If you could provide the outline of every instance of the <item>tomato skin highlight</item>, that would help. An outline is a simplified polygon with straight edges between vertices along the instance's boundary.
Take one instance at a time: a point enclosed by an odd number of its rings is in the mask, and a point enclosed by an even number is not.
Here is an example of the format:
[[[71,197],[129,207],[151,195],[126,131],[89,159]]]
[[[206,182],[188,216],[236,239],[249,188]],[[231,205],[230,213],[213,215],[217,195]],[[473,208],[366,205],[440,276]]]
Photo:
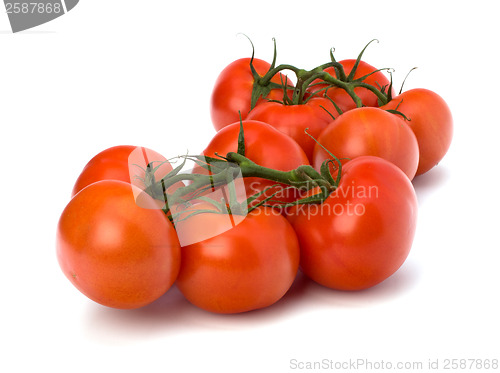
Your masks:
[[[301,269],[311,279],[329,288],[352,291],[370,288],[385,280],[399,269],[409,254],[415,233],[417,218],[417,199],[411,183],[404,173],[394,165],[378,157],[364,156],[355,159],[344,165],[340,184],[338,189],[330,195],[324,203],[308,209],[293,209],[288,216],[297,234],[301,249]]]
[[[69,280],[85,295],[96,302],[109,307],[124,309],[139,308],[152,302],[165,293],[175,281],[180,267],[180,247],[175,230],[163,212],[157,208],[156,203],[151,197],[142,195],[141,203],[145,208],[140,207],[135,203],[133,185],[121,181],[111,180],[103,180],[92,184],[80,191],[68,204],[62,213],[57,227],[57,256],[61,269]]]
[[[381,157],[391,162],[403,170],[411,181],[415,175],[419,160],[419,151],[417,139],[411,129],[395,115],[378,108],[365,107],[351,110],[341,115],[328,126],[320,135],[318,139],[319,144],[315,145],[313,156],[313,166],[318,170],[323,162],[327,159],[331,159],[330,155],[323,147],[327,149],[335,156],[340,159],[353,159],[360,156],[368,155]]]
[[[295,278],[299,264],[299,248],[296,235],[286,218],[268,208],[258,208],[245,217],[241,223],[223,233],[207,239],[182,247],[182,258],[181,267],[176,284],[185,297],[195,306],[214,313],[240,313],[267,307],[281,299],[291,286]],[[225,222],[227,215],[203,213],[184,220],[177,225],[177,229],[196,234],[204,227],[218,231],[217,226]]]
[[[443,98],[434,92],[427,89],[418,88],[409,90],[396,97],[381,108],[385,110],[391,109],[400,111],[411,120],[406,122],[416,136],[419,146],[419,164],[415,175],[420,175],[430,170],[442,160],[450,147],[453,135],[453,120],[451,112],[447,104]]]
[[[251,101],[254,79],[250,66],[251,58],[241,58],[231,63],[225,67],[216,80],[211,97],[210,113],[213,125],[217,131],[226,126],[239,120],[239,111],[241,114],[241,118],[245,120],[251,109]],[[268,62],[260,59],[254,58],[252,63],[257,73],[262,77],[268,71],[271,66]],[[266,99],[277,100],[282,100],[284,94],[282,89],[272,89],[269,93]],[[290,85],[292,84],[286,81],[286,77],[281,74],[277,74],[270,81],[279,84],[286,82]],[[258,101],[262,101],[262,97]]]
[[[317,138],[321,132],[332,120],[331,114],[335,115],[336,111],[334,106],[328,99],[321,97],[310,98],[307,103],[298,105],[286,105],[276,102],[264,102],[259,104],[248,114],[247,119],[262,121],[269,124],[294,139],[302,148],[311,162],[312,158],[315,141],[304,131],[307,131],[313,137]]]

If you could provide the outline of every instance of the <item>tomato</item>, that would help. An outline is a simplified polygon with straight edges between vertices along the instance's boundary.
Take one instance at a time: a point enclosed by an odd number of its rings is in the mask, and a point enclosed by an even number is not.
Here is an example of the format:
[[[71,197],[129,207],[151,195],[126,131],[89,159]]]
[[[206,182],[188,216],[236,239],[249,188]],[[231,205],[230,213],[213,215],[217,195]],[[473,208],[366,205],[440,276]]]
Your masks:
[[[295,105],[286,105],[276,102],[264,102],[257,105],[248,115],[247,119],[262,121],[271,125],[292,138],[301,146],[311,162],[315,141],[304,131],[306,130],[312,136],[317,138],[321,132],[332,120],[331,114],[336,114],[334,106],[327,98],[317,97],[308,100],[305,104]]]
[[[147,195],[143,195],[142,203],[145,208],[139,207],[135,202],[134,196],[136,187],[125,182],[113,180],[104,180],[89,185],[72,198],[62,213],[57,227],[57,256],[61,269],[74,286],[89,298],[105,306],[124,309],[139,308],[152,302],[165,293],[175,281],[180,267],[180,245],[174,228],[161,210],[155,209],[155,201]]]
[[[252,120],[242,121],[244,131],[245,145],[245,156],[259,165],[277,170],[288,171],[309,163],[308,159],[303,150],[293,139],[266,123]],[[229,152],[237,152],[238,148],[238,138],[240,130],[240,123],[236,122],[225,127],[216,134],[203,152],[204,156],[216,157],[216,153],[220,155],[225,155]],[[270,196],[274,193],[273,199],[289,202],[296,199],[295,192],[298,191],[294,188],[285,189],[284,187],[270,188],[277,183],[260,178],[251,177],[245,179],[245,183],[248,196],[261,192],[268,188],[267,192],[263,196]]]
[[[360,61],[353,79],[358,79],[371,73],[363,82],[371,85],[379,89],[385,86],[389,87],[390,81],[382,71],[376,71],[378,69],[363,61]],[[344,89],[336,87],[332,87],[327,90],[327,95],[338,105],[342,112],[345,112],[356,108],[356,104],[348,93]],[[355,94],[361,99],[363,106],[374,107],[378,107],[379,105],[377,96],[369,90],[361,87],[358,87],[354,89]],[[352,70],[356,61],[355,59],[346,59],[338,62],[344,67],[345,75],[348,76]],[[309,92],[315,92],[327,86],[327,84],[322,84],[320,80],[316,80],[313,85],[309,87]],[[336,73],[334,67],[330,67],[324,70],[334,77],[336,77]]]
[[[72,197],[85,187],[97,181],[106,180],[118,180],[133,184],[143,189],[145,184],[141,181],[145,175],[145,169],[148,163],[152,162],[153,167],[160,166],[154,176],[159,180],[173,170],[171,164],[160,154],[148,148],[125,145],[121,145],[106,149],[93,157],[84,168],[78,178],[75,184],[72,193]],[[175,188],[184,185],[180,183],[175,185]]]
[[[212,93],[210,110],[212,122],[217,131],[227,125],[239,120],[239,112],[241,112],[241,118],[245,119],[248,113],[251,109],[251,101],[254,79],[250,66],[251,58],[243,58],[235,61],[228,65],[220,74],[217,79]],[[257,73],[261,76],[265,75],[271,66],[268,62],[255,58],[253,58],[253,65]],[[266,99],[275,100],[282,100],[285,92],[281,89],[271,89]],[[270,81],[281,85],[285,83],[291,85],[283,74],[277,74]]]
[[[415,192],[410,181],[402,171],[391,163],[377,157],[363,156],[346,163],[343,168],[341,181],[337,189],[320,205],[302,205],[290,211],[289,218],[297,234],[301,250],[300,254],[302,271],[313,280],[327,287],[342,290],[359,290],[369,288],[381,282],[396,272],[406,259],[410,251],[416,227],[417,215],[417,201]]]
[[[267,307],[281,299],[291,286],[297,273],[299,264],[299,248],[296,235],[286,218],[270,209],[261,207],[256,209],[240,220],[238,224],[231,226],[228,215],[207,212],[194,215],[175,224],[180,237],[189,236],[183,239],[191,243],[182,247],[182,256],[181,267],[176,284],[182,293],[192,304],[205,310],[217,313],[239,313]]]
[[[395,115],[378,108],[364,107],[351,110],[341,115],[328,126],[321,134],[318,139],[319,143],[335,156],[340,159],[351,159],[365,155],[369,155],[381,157],[393,163],[403,170],[410,180],[415,176],[419,159],[419,152],[417,140],[411,129]],[[313,162],[314,167],[318,170],[324,160],[331,158],[330,154],[316,143],[314,151]]]
[[[427,89],[413,89],[407,91],[396,97],[381,108],[386,109],[396,109],[406,115],[410,120],[406,122],[415,134],[419,145],[419,163],[416,175],[422,174],[428,171],[441,161],[450,147],[453,135],[453,120],[451,112],[447,104],[443,98],[434,92]]]

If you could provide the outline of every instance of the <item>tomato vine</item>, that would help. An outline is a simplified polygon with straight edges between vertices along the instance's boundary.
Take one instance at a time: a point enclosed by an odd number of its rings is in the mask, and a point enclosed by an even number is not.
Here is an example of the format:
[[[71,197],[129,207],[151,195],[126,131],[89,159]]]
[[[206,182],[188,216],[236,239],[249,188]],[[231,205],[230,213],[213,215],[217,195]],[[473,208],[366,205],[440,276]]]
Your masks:
[[[317,203],[322,203],[337,187],[340,182],[342,163],[331,154],[332,158],[325,161],[319,172],[310,165],[302,165],[290,171],[283,171],[261,166],[245,156],[244,131],[242,122],[240,122],[240,132],[237,152],[230,152],[218,158],[201,155],[188,155],[180,156],[182,163],[158,181],[153,174],[159,166],[153,167],[149,164],[146,170],[145,185],[145,192],[154,198],[165,201],[167,206],[164,212],[169,212],[169,206],[176,204],[188,202],[192,199],[199,198],[199,191],[207,189],[230,185],[237,177],[258,177],[304,190],[319,189],[318,193],[285,205]],[[232,211],[249,211],[269,201],[273,196],[268,197],[258,204],[251,206],[252,202],[263,193],[257,193],[248,197],[245,202],[246,206],[236,206],[239,204],[234,197],[229,202]],[[209,172],[209,174],[195,173],[179,173],[188,159]],[[177,189],[169,196],[166,191],[170,186],[182,181],[190,181],[189,185]],[[331,164],[337,175],[334,179],[330,170]]]
[[[391,70],[388,68],[382,68],[356,79],[354,77],[364,52],[371,43],[378,40],[374,39],[367,44],[358,55],[354,66],[347,76],[344,67],[341,63],[337,62],[331,48],[330,53],[331,61],[322,64],[310,70],[301,69],[289,64],[282,64],[275,67],[277,53],[276,50],[276,42],[273,38],[274,46],[274,50],[273,61],[269,70],[264,76],[260,76],[256,73],[251,60],[250,65],[255,78],[252,95],[252,103],[251,108],[254,108],[259,97],[265,97],[265,91],[263,87],[276,88],[276,83],[272,83],[271,79],[284,70],[292,71],[298,79],[291,99],[287,99],[287,95],[284,94],[283,104],[300,105],[306,103],[308,99],[323,92],[332,87],[338,87],[345,90],[351,97],[358,107],[362,106],[361,100],[353,89],[360,87],[369,90],[377,96],[381,104],[386,104],[390,99],[387,93],[391,91],[390,87],[376,87],[370,84],[364,82],[368,76],[383,70]],[[313,83],[319,79],[328,86],[319,91],[314,95],[307,96],[307,89],[311,86],[319,83]],[[332,66],[335,70],[336,76],[333,76],[324,70]],[[284,82],[282,86],[284,92],[293,88]]]

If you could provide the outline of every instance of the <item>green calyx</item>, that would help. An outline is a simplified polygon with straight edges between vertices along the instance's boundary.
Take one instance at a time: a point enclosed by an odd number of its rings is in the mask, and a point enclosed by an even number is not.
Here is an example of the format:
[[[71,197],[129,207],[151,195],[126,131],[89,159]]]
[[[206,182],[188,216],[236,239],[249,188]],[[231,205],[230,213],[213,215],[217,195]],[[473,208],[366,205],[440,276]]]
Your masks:
[[[271,80],[278,72],[274,73],[277,55],[276,41],[273,37],[274,49],[273,60],[270,67],[268,71],[264,76],[260,76],[256,70],[253,64],[254,57],[255,53],[255,49],[252,41],[245,35],[250,42],[252,47],[252,54],[250,62],[250,67],[254,80],[252,93],[251,98],[251,109],[253,109],[257,103],[260,98],[265,98],[268,96],[272,89],[283,89],[284,93],[284,97],[287,96],[286,93],[288,89],[294,89],[289,86],[287,81],[282,81],[281,85],[271,81]]]

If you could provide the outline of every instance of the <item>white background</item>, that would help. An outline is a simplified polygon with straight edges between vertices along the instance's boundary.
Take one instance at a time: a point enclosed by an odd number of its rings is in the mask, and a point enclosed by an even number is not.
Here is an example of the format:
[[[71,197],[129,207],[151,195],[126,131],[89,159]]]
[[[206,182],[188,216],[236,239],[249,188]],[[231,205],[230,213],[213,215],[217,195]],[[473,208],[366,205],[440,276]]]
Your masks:
[[[0,333],[3,346],[0,352],[0,372],[202,372],[300,372],[293,359],[300,363],[328,360],[336,362],[365,359],[372,363],[422,362],[426,370],[429,360],[444,365],[446,359],[500,359],[498,287],[500,283],[499,258],[498,128],[499,124],[498,23],[495,1],[346,2],[242,1],[168,1],[82,0],[70,13],[52,22],[16,35],[11,33],[6,14],[0,13],[0,84],[1,168]],[[374,289],[355,293],[335,292],[300,278],[281,302],[265,310],[227,317],[200,311],[186,302],[175,288],[151,305],[136,311],[109,310],[85,298],[64,278],[55,258],[55,232],[58,218],[68,200],[74,181],[88,159],[109,146],[124,144],[147,146],[168,157],[202,150],[214,133],[209,116],[209,97],[218,72],[235,59],[251,55],[248,41],[239,32],[252,37],[258,58],[272,60],[272,36],[278,39],[278,61],[309,69],[329,60],[329,49],[335,46],[337,59],[354,58],[366,43],[375,37],[381,42],[370,46],[363,59],[378,67],[394,67],[396,88],[410,69],[418,65],[404,88],[424,87],[438,92],[449,104],[455,119],[455,137],[448,155],[436,169],[414,180],[420,207],[417,233],[409,259],[395,275]]]

